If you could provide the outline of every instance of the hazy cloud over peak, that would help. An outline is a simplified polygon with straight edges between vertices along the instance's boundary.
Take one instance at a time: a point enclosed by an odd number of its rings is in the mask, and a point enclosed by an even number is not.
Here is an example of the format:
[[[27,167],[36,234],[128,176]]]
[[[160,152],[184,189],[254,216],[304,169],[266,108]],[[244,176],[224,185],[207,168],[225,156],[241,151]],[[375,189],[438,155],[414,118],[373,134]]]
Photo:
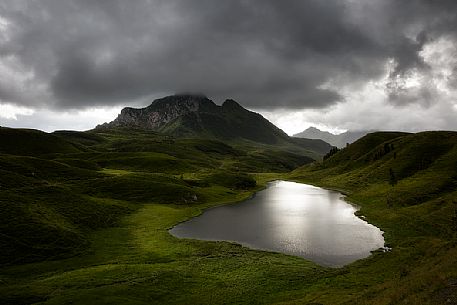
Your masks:
[[[176,0],[101,1],[79,0],[5,0],[0,5],[0,103],[55,111],[99,107],[148,104],[153,97],[178,92],[203,92],[218,102],[231,97],[250,109],[317,110],[334,109],[354,98],[353,90],[363,92],[372,82],[382,86],[385,94],[384,103],[397,107],[416,105],[427,108],[441,102],[454,110],[457,64],[452,53],[457,43],[457,0],[369,0],[299,0],[295,1],[257,0],[246,1]],[[359,103],[371,103],[368,93]]]

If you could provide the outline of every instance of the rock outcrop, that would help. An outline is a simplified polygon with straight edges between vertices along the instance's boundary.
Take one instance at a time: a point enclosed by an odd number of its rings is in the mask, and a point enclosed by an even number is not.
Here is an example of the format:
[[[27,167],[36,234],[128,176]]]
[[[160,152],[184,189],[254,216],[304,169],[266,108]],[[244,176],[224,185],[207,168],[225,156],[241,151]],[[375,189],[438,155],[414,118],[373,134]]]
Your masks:
[[[213,102],[204,96],[192,95],[175,95],[155,100],[151,105],[145,108],[138,109],[128,107],[124,108],[115,120],[109,123],[98,126],[101,127],[135,127],[154,130],[159,130],[166,125],[182,116],[188,115],[190,113],[196,113],[200,111],[214,111],[218,107]]]

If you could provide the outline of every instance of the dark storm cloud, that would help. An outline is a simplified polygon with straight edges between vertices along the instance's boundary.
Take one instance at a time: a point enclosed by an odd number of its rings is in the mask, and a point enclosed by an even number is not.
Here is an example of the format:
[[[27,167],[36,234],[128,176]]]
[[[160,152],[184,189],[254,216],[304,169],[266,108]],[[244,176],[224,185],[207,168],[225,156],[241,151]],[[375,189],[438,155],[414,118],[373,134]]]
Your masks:
[[[240,0],[226,1],[202,0],[125,1],[55,0],[29,1],[12,0],[0,3],[0,16],[6,21],[0,41],[0,53],[3,63],[0,67],[0,100],[22,105],[61,108],[81,108],[97,105],[127,104],[153,96],[178,92],[203,92],[218,101],[225,98],[235,98],[247,107],[322,108],[344,99],[328,83],[337,78],[347,83],[363,82],[382,76],[386,62],[390,57],[397,64],[391,73],[392,80],[414,69],[427,73],[428,67],[419,54],[425,44],[443,35],[455,37],[457,1],[408,0],[404,1],[386,0],[329,0],[285,1],[269,0],[247,1]],[[402,94],[393,82],[389,89],[396,104],[414,102],[414,96]],[[25,76],[16,76],[20,70]]]

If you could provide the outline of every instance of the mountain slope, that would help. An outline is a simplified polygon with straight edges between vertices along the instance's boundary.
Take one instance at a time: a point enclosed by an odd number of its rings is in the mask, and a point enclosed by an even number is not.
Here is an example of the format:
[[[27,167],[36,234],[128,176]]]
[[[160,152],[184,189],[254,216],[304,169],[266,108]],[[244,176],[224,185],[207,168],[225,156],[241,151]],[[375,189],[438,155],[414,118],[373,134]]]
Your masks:
[[[326,155],[332,148],[332,146],[328,143],[322,140],[318,139],[297,138],[295,138],[291,137],[291,142],[303,148],[311,150],[317,153],[322,155]]]
[[[181,137],[207,137],[228,140],[243,139],[266,144],[276,144],[290,142],[288,135],[257,113],[251,112],[232,100],[226,100],[220,107],[204,96],[192,95],[174,95],[155,100],[148,107],[140,109],[124,108],[114,121],[98,126],[97,129],[119,127],[141,128]]]
[[[397,192],[403,183],[412,182],[417,183],[422,180],[427,187],[421,191],[428,192],[434,192],[432,185],[457,179],[457,132],[431,131],[412,134],[397,132],[378,132],[369,134],[343,149],[320,164],[316,164],[311,168],[303,168],[295,170],[295,175],[303,171],[309,174],[325,177],[325,181],[340,181],[349,184],[362,188],[367,185],[374,183],[389,184],[392,173],[395,177]],[[437,179],[429,180],[423,178],[430,174],[440,175]],[[341,186],[340,182],[336,183]]]
[[[316,139],[320,139],[330,144],[339,148],[344,148],[349,142],[349,144],[354,142],[358,139],[364,136],[371,131],[359,131],[355,132],[351,131],[347,131],[341,134],[336,135],[326,131],[322,131],[314,127],[309,127],[309,128],[292,136],[294,137],[301,138]]]

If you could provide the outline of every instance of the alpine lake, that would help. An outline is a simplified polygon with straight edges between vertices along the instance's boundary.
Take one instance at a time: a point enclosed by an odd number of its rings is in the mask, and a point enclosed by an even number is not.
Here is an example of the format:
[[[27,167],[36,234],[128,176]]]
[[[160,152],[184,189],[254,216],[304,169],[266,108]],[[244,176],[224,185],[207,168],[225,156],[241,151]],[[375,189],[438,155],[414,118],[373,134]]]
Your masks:
[[[355,261],[369,256],[373,251],[384,247],[383,232],[378,228],[368,223],[355,215],[357,207],[345,201],[341,193],[305,184],[285,181],[275,181],[268,184],[267,188],[255,194],[252,198],[238,203],[216,207],[207,210],[201,215],[179,224],[170,230],[171,234],[179,238],[184,238],[215,241],[225,241],[234,242],[253,249],[277,252],[302,257],[323,266],[332,267],[340,267]]]

